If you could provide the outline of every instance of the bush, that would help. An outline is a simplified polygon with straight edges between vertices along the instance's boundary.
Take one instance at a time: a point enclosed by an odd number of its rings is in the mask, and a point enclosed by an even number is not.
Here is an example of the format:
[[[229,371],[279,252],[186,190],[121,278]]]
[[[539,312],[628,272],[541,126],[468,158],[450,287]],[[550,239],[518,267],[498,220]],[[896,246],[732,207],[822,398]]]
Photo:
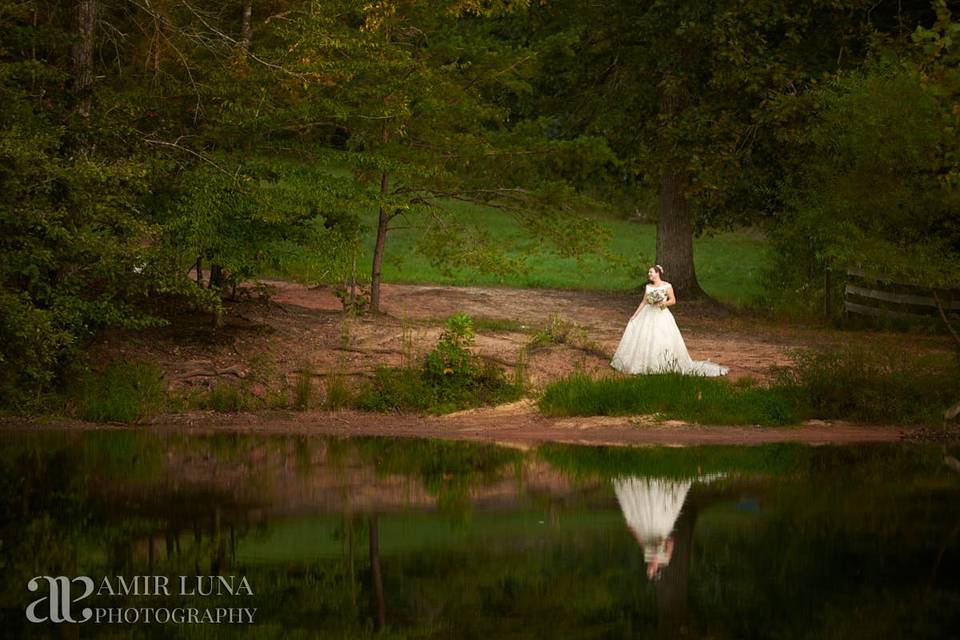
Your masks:
[[[98,374],[89,373],[81,378],[73,393],[77,416],[82,419],[97,422],[134,422],[152,417],[162,408],[165,394],[165,386],[160,368],[152,363],[112,364]]]
[[[433,395],[421,376],[415,372],[402,368],[392,368],[383,366],[377,368],[372,379],[358,394],[354,401],[356,407],[363,410],[385,412],[401,410],[414,411],[427,411],[434,402]]]
[[[522,387],[508,381],[502,368],[492,361],[486,360],[472,352],[475,335],[470,317],[459,312],[448,319],[444,330],[436,346],[423,360],[420,367],[378,368],[369,384],[361,390],[355,401],[357,407],[365,410],[386,411],[404,410],[434,413],[445,413],[461,409],[515,400],[522,394]]]
[[[827,419],[842,419],[878,423],[941,423],[944,410],[960,397],[960,373],[956,363],[945,356],[917,355],[894,351],[847,349],[839,351],[816,351],[795,353],[793,365],[778,372],[779,384],[789,388],[804,405],[804,411],[812,417]]]

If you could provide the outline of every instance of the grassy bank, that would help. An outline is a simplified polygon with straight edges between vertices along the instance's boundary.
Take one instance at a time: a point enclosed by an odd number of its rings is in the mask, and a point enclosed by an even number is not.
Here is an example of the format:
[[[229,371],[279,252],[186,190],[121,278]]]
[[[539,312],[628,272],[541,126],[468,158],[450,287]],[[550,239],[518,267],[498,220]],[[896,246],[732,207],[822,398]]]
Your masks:
[[[778,388],[761,387],[750,384],[732,384],[726,380],[673,374],[663,374],[625,377],[613,376],[594,378],[582,372],[578,372],[549,384],[538,404],[543,413],[550,416],[590,416],[597,415],[620,416],[641,414],[700,423],[733,425],[756,424],[773,426],[798,423],[800,416],[796,404],[789,394]]]
[[[960,397],[960,371],[955,360],[950,357],[847,349],[839,351],[806,352],[795,354],[793,366],[780,369],[770,384],[758,385],[747,379],[733,382],[720,378],[707,378],[672,374],[592,377],[579,372],[555,381],[546,388],[539,402],[541,412],[553,416],[573,416],[653,414],[664,419],[675,419],[705,424],[731,425],[754,424],[769,426],[796,424],[805,419],[834,419],[877,424],[938,424],[942,422],[943,411]]]

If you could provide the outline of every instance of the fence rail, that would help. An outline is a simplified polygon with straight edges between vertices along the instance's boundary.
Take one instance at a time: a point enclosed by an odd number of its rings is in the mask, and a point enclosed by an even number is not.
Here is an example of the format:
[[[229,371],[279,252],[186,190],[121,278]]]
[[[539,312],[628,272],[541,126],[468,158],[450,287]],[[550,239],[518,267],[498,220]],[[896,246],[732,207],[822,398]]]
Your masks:
[[[844,290],[844,306],[847,313],[874,317],[906,320],[939,315],[941,307],[944,312],[960,311],[960,291],[927,288],[893,282],[876,282],[877,278],[861,270],[849,269],[847,273],[847,283]],[[909,288],[909,293],[901,292],[905,288]],[[855,284],[851,279],[860,280]]]

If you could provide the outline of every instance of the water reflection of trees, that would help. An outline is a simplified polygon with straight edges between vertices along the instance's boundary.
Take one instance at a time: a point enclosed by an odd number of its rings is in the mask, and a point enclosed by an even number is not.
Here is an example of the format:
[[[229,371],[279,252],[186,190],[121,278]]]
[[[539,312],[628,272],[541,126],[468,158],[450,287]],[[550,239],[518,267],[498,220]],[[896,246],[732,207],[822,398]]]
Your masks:
[[[247,574],[257,593],[258,637],[295,633],[361,638],[383,630],[400,637],[563,637],[567,630],[577,637],[796,637],[815,629],[818,636],[863,637],[889,623],[910,631],[920,615],[928,615],[926,630],[943,631],[957,607],[957,544],[948,542],[931,585],[933,561],[944,535],[944,513],[952,526],[958,515],[956,483],[940,456],[917,449],[784,449],[750,452],[628,451],[605,456],[594,450],[556,447],[549,455],[428,443],[245,438],[91,442],[74,436],[21,446],[8,441],[0,448],[4,609],[22,608],[24,583],[40,566],[69,575],[81,567],[102,573]],[[732,474],[721,482],[691,484],[670,530],[673,551],[656,582],[647,580],[643,551],[624,524],[610,479],[624,475],[684,478],[727,469]],[[319,464],[347,480],[322,486],[322,491],[344,493],[314,510],[337,525],[327,530],[341,546],[335,554],[305,553],[260,563],[243,560],[242,547],[268,538],[284,518],[302,513],[316,493],[289,494],[288,481],[313,478]],[[350,498],[356,482],[385,482],[399,476],[422,488],[432,500],[403,507],[403,491],[386,500],[359,504]],[[398,550],[396,536],[418,537],[439,505],[461,505],[446,513],[449,543],[437,547],[428,535]],[[487,522],[530,507],[545,523],[521,522],[483,539],[466,536]],[[524,476],[545,459],[572,482],[532,491]],[[514,481],[512,497],[499,494],[480,516],[473,511],[504,478]],[[252,489],[236,468],[260,476]],[[409,514],[411,526],[398,529],[394,523],[401,514]],[[188,482],[180,464],[196,465]]]

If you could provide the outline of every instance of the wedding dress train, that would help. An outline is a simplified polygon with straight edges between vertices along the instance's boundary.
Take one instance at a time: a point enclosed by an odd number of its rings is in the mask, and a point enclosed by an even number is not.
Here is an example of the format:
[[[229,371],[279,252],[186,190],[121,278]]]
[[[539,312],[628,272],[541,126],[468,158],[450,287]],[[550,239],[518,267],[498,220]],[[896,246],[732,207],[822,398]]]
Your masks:
[[[675,372],[688,375],[719,376],[728,374],[729,368],[708,361],[694,361],[689,355],[680,331],[670,310],[648,303],[629,321],[610,365],[619,371],[630,374]],[[647,284],[644,296],[654,295],[667,289],[670,285],[654,286]]]

